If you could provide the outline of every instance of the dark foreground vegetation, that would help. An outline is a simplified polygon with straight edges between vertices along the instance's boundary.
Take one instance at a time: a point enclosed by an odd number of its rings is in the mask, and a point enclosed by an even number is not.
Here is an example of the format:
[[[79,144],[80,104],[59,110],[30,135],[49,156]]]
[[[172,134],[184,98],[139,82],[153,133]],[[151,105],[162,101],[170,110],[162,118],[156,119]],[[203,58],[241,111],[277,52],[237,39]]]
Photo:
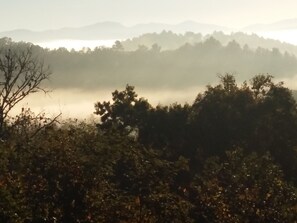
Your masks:
[[[193,104],[162,106],[153,107],[147,100],[138,97],[133,87],[128,86],[122,91],[114,91],[112,102],[99,102],[95,104],[95,113],[101,116],[101,122],[96,124],[74,121],[51,122],[41,115],[37,117],[28,110],[12,120],[7,120],[5,127],[5,134],[0,142],[0,223],[61,222],[65,223],[84,222],[202,222],[271,222],[288,223],[297,222],[297,176],[297,107],[290,91],[280,83],[273,83],[271,76],[255,76],[250,82],[239,85],[231,75],[221,76],[219,85],[208,86],[206,90],[198,95]]]

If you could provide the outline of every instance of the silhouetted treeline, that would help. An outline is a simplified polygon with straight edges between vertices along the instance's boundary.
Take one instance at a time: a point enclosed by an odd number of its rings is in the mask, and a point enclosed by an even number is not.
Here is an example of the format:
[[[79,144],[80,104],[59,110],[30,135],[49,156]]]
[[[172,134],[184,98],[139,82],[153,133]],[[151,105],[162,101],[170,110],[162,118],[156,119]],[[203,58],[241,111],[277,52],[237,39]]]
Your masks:
[[[117,90],[112,93],[112,101],[96,102],[94,111],[102,120],[97,123],[88,123],[68,120],[57,124],[47,125],[35,134],[30,134],[43,125],[44,117],[39,115],[38,119],[28,110],[6,124],[7,138],[0,140],[0,223],[60,222],[64,223],[85,222],[219,222],[284,222],[291,223],[297,221],[297,180],[296,176],[297,164],[297,107],[290,91],[280,83],[274,83],[270,75],[257,75],[249,82],[238,84],[232,75],[220,76],[220,84],[209,86],[197,96],[193,104],[162,106],[152,106],[146,99],[138,97],[134,87],[127,85],[125,90]]]
[[[175,50],[188,43],[189,44],[195,44],[203,41],[204,40],[204,36],[203,35],[199,33],[187,32],[183,35],[184,34],[177,34],[170,31],[164,31],[160,33],[150,33],[144,34],[138,37],[133,37],[135,38],[125,40],[121,42],[125,51],[134,51],[144,46],[145,47],[150,48],[155,44],[160,47],[160,50]]]
[[[46,63],[50,64],[53,72],[51,83],[51,87],[58,88],[76,88],[92,90],[92,89],[116,87],[122,86],[126,83],[150,89],[164,88],[173,89],[183,89],[212,83],[216,80],[217,74],[222,74],[226,72],[233,73],[238,73],[237,78],[243,80],[251,78],[253,75],[261,73],[268,73],[273,75],[277,78],[289,78],[297,74],[297,62],[296,57],[287,53],[283,54],[277,49],[270,50],[258,47],[255,51],[246,46],[242,48],[237,42],[233,41],[224,46],[212,37],[202,42],[193,45],[186,44],[175,50],[161,51],[157,44],[149,49],[141,46],[138,50],[129,52],[124,51],[121,43],[117,42],[113,48],[98,48],[92,51],[86,49],[80,52],[72,51],[70,52],[62,48],[56,50],[48,51],[36,46],[35,51],[38,55],[44,57]],[[0,44],[9,43],[10,39],[1,39]],[[27,43],[15,43],[16,46],[21,46]]]
[[[132,51],[136,50],[140,47],[144,46],[150,49],[152,45],[156,44],[163,50],[175,50],[187,43],[194,45],[194,44],[202,42],[212,37],[213,38],[219,41],[222,45],[226,46],[229,42],[236,41],[242,48],[246,45],[252,49],[256,49],[259,47],[269,49],[277,48],[283,53],[287,52],[291,54],[297,55],[297,46],[287,43],[276,40],[261,37],[255,34],[248,34],[241,32],[237,32],[229,34],[225,34],[224,32],[214,32],[207,35],[203,35],[199,33],[188,32],[184,34],[177,34],[170,31],[164,31],[160,33],[149,33],[123,41],[122,42],[124,49],[128,51]]]
[[[129,82],[134,85],[149,88],[167,88],[172,89],[192,87],[214,82],[216,78],[217,74],[226,72],[239,73],[238,78],[242,80],[249,78],[254,74],[263,73],[269,73],[279,77],[293,77],[297,72],[297,61],[294,56],[287,54],[281,54],[277,49],[269,50],[262,48],[258,48],[255,52],[247,47],[241,48],[235,41],[231,42],[226,46],[222,46],[217,40],[210,38],[204,42],[193,45],[187,44],[176,50],[170,51],[160,51],[156,45],[150,49],[144,48],[140,48],[136,51],[128,52],[121,50],[120,46],[112,49],[97,49],[86,53],[70,52],[61,49],[56,51],[51,51],[45,56],[55,71],[54,85],[60,87],[78,87],[87,88],[119,86]]]

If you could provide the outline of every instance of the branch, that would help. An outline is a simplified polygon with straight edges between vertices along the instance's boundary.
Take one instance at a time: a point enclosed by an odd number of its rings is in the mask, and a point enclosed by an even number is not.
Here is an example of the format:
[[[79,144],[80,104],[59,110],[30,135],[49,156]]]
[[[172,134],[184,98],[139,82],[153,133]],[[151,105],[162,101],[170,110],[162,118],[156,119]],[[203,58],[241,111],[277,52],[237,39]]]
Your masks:
[[[61,112],[56,116],[48,123],[44,125],[39,128],[32,134],[31,135],[29,138],[30,139],[34,138],[39,132],[47,127],[52,125],[52,124],[56,122],[59,123],[57,120],[62,114]]]

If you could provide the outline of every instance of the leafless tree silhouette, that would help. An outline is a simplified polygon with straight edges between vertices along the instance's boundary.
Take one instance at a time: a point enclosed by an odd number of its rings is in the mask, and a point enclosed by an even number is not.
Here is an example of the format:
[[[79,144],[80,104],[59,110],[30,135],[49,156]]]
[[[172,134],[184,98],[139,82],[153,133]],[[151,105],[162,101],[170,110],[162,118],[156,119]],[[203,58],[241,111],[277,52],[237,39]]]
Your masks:
[[[45,65],[43,61],[34,55],[32,45],[25,48],[7,47],[7,46],[0,49],[0,136],[4,135],[3,134],[5,123],[9,113],[14,106],[21,101],[31,93],[35,93],[41,91],[46,93],[47,91],[45,88],[41,87],[41,83],[45,80],[47,80],[51,74],[49,67]]]

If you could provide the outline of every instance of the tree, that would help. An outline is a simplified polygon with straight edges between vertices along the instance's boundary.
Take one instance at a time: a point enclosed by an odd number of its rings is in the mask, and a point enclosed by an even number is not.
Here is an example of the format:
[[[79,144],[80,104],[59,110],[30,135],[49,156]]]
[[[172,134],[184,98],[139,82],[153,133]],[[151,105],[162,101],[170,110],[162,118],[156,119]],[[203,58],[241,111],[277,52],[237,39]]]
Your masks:
[[[284,87],[282,83],[274,83],[271,75],[257,75],[251,80],[250,84],[244,83],[240,86],[237,85],[235,78],[231,75],[227,74],[221,77],[221,83],[216,86],[208,86],[206,91],[202,94],[199,94],[191,108],[191,113],[189,121],[192,131],[188,132],[192,137],[191,148],[200,148],[205,155],[215,155],[224,156],[225,151],[234,148],[242,147],[246,151],[255,151],[264,155],[268,150],[279,165],[283,168],[286,176],[290,179],[296,181],[295,175],[297,154],[295,149],[297,145],[297,106],[290,90]]]
[[[123,51],[124,49],[123,45],[122,44],[118,39],[117,41],[115,41],[114,45],[112,47],[113,50],[118,51]]]
[[[192,113],[190,117],[190,121],[192,128],[191,135],[192,133],[193,146],[202,148],[208,155],[216,155],[223,154],[228,149],[239,146],[244,147],[248,138],[250,133],[253,132],[253,126],[251,125],[253,116],[250,115],[255,105],[254,99],[251,90],[245,85],[239,87],[236,82],[234,76],[227,74],[224,76],[220,76],[221,82],[218,86],[208,86],[206,91],[202,94],[199,94],[192,106]]]
[[[296,205],[297,199],[296,192],[296,188],[291,185],[284,180],[283,173],[279,166],[275,164],[273,159],[269,153],[260,156],[255,153],[246,156],[240,148],[235,150],[226,152],[226,159],[223,161],[216,157],[209,158],[205,163],[203,173],[192,181],[192,189],[190,197],[195,199],[193,199],[197,209],[195,218],[201,220],[200,222],[272,222],[296,222],[297,212]]]
[[[135,135],[140,143],[148,147],[152,147],[156,149],[171,148],[175,147],[175,151],[184,144],[184,137],[186,137],[186,131],[188,115],[191,107],[187,104],[183,106],[178,104],[173,104],[169,106],[165,106],[159,105],[155,107],[151,106],[147,100],[143,98],[138,98],[133,86],[127,85],[124,91],[119,91],[117,90],[112,93],[112,102],[97,102],[95,105],[95,114],[96,114],[101,116],[101,123],[97,125],[102,130],[106,131],[115,130],[119,130],[128,135]],[[173,150],[171,154],[174,154]]]
[[[128,134],[136,130],[139,130],[141,123],[145,121],[145,117],[147,112],[151,107],[149,103],[143,98],[138,98],[133,86],[127,85],[124,91],[119,91],[117,90],[112,93],[112,97],[113,103],[107,102],[106,101],[102,102],[97,102],[95,105],[95,114],[100,115],[101,117],[101,122],[99,125],[100,128],[106,130],[114,129],[121,130],[125,130]]]
[[[12,47],[12,45],[4,45],[0,51],[0,136],[3,137],[5,125],[6,120],[12,108],[30,94],[35,93],[40,91],[47,92],[41,85],[44,80],[48,79],[51,73],[48,67],[44,65],[43,61],[33,55],[33,46],[27,46],[24,48],[18,47]]]

